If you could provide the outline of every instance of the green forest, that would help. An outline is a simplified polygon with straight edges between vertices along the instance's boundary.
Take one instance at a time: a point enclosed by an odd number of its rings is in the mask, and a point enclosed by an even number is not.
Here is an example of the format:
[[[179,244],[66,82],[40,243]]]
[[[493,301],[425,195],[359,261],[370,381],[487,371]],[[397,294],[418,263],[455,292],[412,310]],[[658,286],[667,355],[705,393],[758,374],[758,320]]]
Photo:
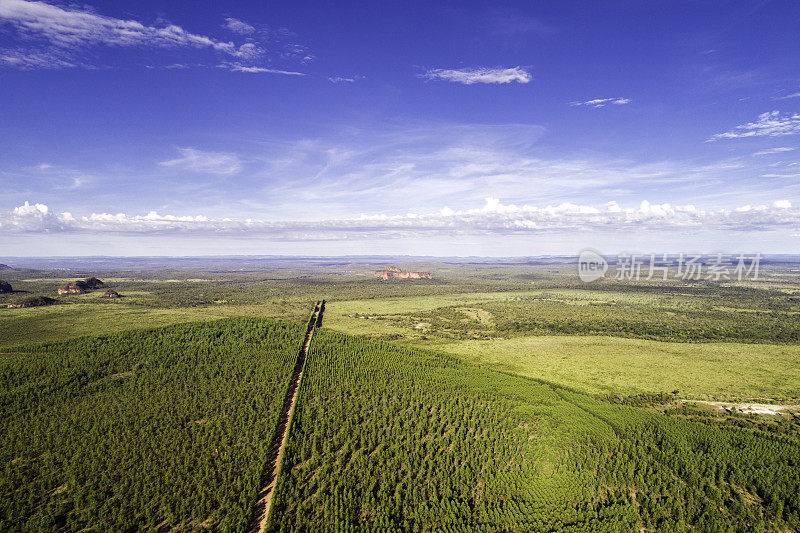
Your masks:
[[[22,348],[0,358],[0,517],[1,531],[124,531],[181,527],[191,529],[210,527],[224,531],[242,531],[247,524],[280,405],[304,332],[298,325],[253,319],[233,319],[209,323],[196,323]]]
[[[358,530],[495,531],[638,531],[641,526],[662,531],[758,531],[800,527],[800,443],[796,438],[736,427],[719,427],[600,401],[586,395],[533,380],[472,367],[452,357],[322,331],[314,341],[307,365],[308,377],[302,384],[300,403],[292,428],[283,477],[279,479],[276,505],[270,525],[272,531]]]

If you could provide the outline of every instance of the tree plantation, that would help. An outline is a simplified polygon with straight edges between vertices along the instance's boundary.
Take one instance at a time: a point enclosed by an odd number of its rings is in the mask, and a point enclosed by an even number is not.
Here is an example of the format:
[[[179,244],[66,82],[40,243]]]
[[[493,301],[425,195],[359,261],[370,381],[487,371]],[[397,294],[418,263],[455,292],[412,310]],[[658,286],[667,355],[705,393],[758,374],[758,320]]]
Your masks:
[[[430,295],[331,303],[303,359],[297,359],[305,338],[309,306],[295,302],[294,322],[242,317],[180,324],[7,348],[0,356],[0,531],[252,530],[259,493],[270,465],[280,464],[264,525],[266,531],[790,531],[800,529],[800,443],[796,414],[765,419],[733,413],[728,418],[677,402],[679,391],[623,396],[605,388],[597,394],[548,379],[547,372],[516,372],[446,351],[452,344],[421,346],[375,340],[372,332],[356,335],[334,330],[369,321],[370,309],[381,309],[401,325],[421,319],[452,331],[462,325],[506,335],[508,321],[523,322],[522,314],[590,320],[586,298],[600,306],[604,296],[599,290],[582,296],[572,292],[518,297],[514,293],[441,295],[435,286]],[[624,305],[651,307],[647,320],[659,320],[655,303],[638,293],[613,292],[614,312],[622,321]],[[542,357],[562,358],[553,338],[518,334],[506,340],[523,350],[525,339],[534,339]],[[732,350],[765,351],[754,336],[745,344],[725,343]],[[770,348],[791,358],[794,348],[781,340]],[[688,300],[669,301],[670,306],[701,305],[687,288]],[[125,289],[131,294],[119,309],[138,306],[136,290]],[[707,342],[684,346],[699,359]],[[458,339],[477,350],[492,341]],[[656,342],[625,339],[632,349]],[[788,315],[764,314],[764,320],[787,320]],[[665,350],[677,350],[677,344],[663,343]],[[296,395],[290,384],[300,379]]]
[[[96,531],[213,527],[222,530],[239,531],[245,528],[282,399],[304,330],[298,325],[251,319],[234,319],[210,323],[197,323],[24,348],[0,358],[0,436],[3,470],[0,479],[0,530],[81,530],[87,528]]]
[[[527,379],[468,366],[454,358],[325,332],[318,336],[309,355],[308,380],[302,384],[301,408],[292,428],[289,464],[278,484],[278,502],[270,527],[271,531],[330,530],[637,531],[641,526],[666,531],[749,531],[800,527],[800,443],[795,438],[730,427],[722,428],[652,413],[629,406],[608,404],[579,393]]]

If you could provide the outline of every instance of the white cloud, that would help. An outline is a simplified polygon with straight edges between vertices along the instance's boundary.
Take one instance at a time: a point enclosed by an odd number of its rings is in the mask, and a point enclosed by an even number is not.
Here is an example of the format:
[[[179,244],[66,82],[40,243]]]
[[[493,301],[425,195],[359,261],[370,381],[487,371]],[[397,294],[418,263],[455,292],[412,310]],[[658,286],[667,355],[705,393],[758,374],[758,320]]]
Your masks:
[[[161,162],[158,164],[168,167],[175,167],[200,173],[207,173],[221,175],[230,175],[238,173],[242,170],[242,165],[238,156],[232,153],[212,152],[201,151],[193,148],[178,148],[181,157],[174,159]]]
[[[258,209],[280,210],[282,217],[302,210],[304,205],[323,205],[329,216],[345,217],[367,206],[377,212],[415,210],[438,211],[445,205],[453,209],[473,204],[490,195],[518,204],[560,203],[566,200],[579,204],[591,204],[599,198],[616,199],[620,204],[669,191],[670,199],[684,199],[684,203],[712,202],[721,206],[771,202],[776,198],[794,198],[800,190],[790,179],[768,180],[758,176],[765,173],[795,174],[799,167],[770,168],[761,158],[737,157],[720,160],[643,160],[603,157],[595,154],[569,157],[549,157],[547,147],[539,147],[538,141],[545,133],[544,127],[528,124],[439,124],[421,123],[380,129],[342,128],[323,139],[305,139],[289,144],[284,143],[252,156],[253,179],[265,186],[249,197],[253,202],[250,207],[257,217]]]
[[[256,66],[248,66],[237,63],[223,63],[218,67],[235,72],[252,73],[260,73],[277,74],[293,76],[306,76],[307,74],[299,72],[281,70]]]
[[[64,8],[46,3],[21,0],[3,0],[0,4],[0,19],[11,25],[21,34],[27,38],[43,38],[58,47],[67,48],[100,44],[120,46],[143,46],[212,48],[224,53],[235,55],[239,51],[232,42],[222,42],[207,36],[191,33],[174,24],[166,24],[160,27],[146,25],[134,20],[126,20],[96,14],[85,10]]]
[[[241,20],[231,17],[227,17],[229,18],[225,18],[225,23],[223,27],[235,33],[244,35],[251,34],[255,32],[255,28],[251,25]]]
[[[17,48],[15,49],[9,49],[0,51],[0,64],[14,68],[27,69],[51,69],[72,68],[80,66],[85,66],[76,60],[57,50],[26,50]]]
[[[357,77],[347,77],[336,76],[332,77],[327,77],[330,82],[338,84],[339,83],[351,83],[355,82]]]
[[[33,216],[42,217],[47,215],[49,210],[47,205],[37,203],[31,206],[27,200],[22,206],[15,207],[12,212],[15,216],[24,217]]]
[[[768,137],[774,137],[797,134],[800,134],[800,113],[796,113],[792,114],[788,113],[783,114],[778,111],[773,111],[760,114],[757,121],[737,126],[732,130],[727,132],[713,135],[708,141],[713,141],[721,139],[730,139],[767,136]]]
[[[627,98],[596,98],[591,100],[583,101],[574,101],[569,103],[569,105],[574,106],[585,106],[589,107],[598,108],[604,107],[607,105],[623,105],[627,104],[631,102],[631,100]]]
[[[357,217],[312,221],[247,219],[243,220],[215,219],[201,215],[191,216],[162,215],[154,211],[144,215],[97,213],[77,217],[70,213],[53,214],[44,204],[25,204],[0,216],[0,227],[3,231],[22,232],[68,232],[153,234],[176,233],[252,236],[277,240],[315,240],[346,239],[354,237],[405,237],[422,234],[447,235],[489,235],[534,234],[598,230],[624,232],[635,230],[660,231],[685,231],[689,229],[743,231],[794,229],[800,225],[800,209],[794,208],[789,200],[777,200],[771,205],[744,206],[736,209],[701,209],[691,205],[653,204],[644,200],[637,207],[621,207],[614,201],[601,206],[562,203],[555,205],[539,206],[504,204],[496,198],[486,198],[483,207],[457,211],[445,207],[435,212],[403,215],[363,214]]]
[[[151,25],[135,20],[117,18],[96,13],[88,7],[78,7],[74,5],[56,5],[38,1],[14,0],[0,0],[0,29],[12,27],[21,47],[0,50],[0,65],[26,69],[41,68],[65,68],[76,67],[91,68],[92,48],[100,47],[154,49],[184,49],[209,50],[237,61],[246,62],[244,68],[258,68],[253,66],[269,58],[305,61],[313,57],[306,47],[290,40],[291,34],[286,30],[272,32],[256,30],[253,26],[234,18],[227,18],[224,27],[245,37],[245,42],[240,44],[189,31],[176,24],[162,23]]]
[[[796,98],[800,98],[800,92],[796,92],[783,96],[774,98],[777,100],[780,100]]]
[[[757,156],[774,154],[787,152],[795,150],[795,148],[789,147],[775,147],[777,148],[772,148],[759,151],[752,154],[753,156]]]
[[[532,79],[532,75],[525,69],[521,67],[503,68],[500,67],[496,68],[445,69],[430,69],[419,76],[429,80],[446,81],[455,82],[469,85],[477,83],[490,84],[505,84],[514,82],[523,83],[529,83]]]

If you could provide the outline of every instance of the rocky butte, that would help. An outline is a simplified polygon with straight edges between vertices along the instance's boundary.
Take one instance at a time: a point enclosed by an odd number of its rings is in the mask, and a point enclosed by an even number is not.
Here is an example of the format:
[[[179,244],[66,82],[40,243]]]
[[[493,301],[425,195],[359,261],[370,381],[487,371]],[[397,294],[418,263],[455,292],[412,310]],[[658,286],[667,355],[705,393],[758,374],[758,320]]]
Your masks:
[[[60,287],[59,287],[57,291],[59,295],[66,294],[81,294],[85,293],[89,289],[85,282],[81,281],[77,281],[77,282]]]
[[[432,275],[427,272],[404,272],[399,268],[395,266],[388,266],[382,271],[378,271],[374,273],[375,277],[383,280],[398,279],[432,279]]]
[[[79,280],[71,284],[63,286],[58,289],[58,294],[81,294],[93,289],[102,288],[105,284],[100,280],[94,277],[89,277],[84,280]]]

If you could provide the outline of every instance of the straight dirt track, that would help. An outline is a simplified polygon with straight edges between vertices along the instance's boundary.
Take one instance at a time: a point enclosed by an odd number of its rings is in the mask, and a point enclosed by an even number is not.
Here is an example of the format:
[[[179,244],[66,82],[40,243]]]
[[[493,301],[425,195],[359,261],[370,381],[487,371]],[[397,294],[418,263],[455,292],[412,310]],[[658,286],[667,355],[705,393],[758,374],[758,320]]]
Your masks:
[[[259,493],[253,511],[250,523],[249,531],[261,533],[265,530],[268,520],[275,487],[280,471],[281,464],[288,438],[289,430],[297,398],[307,353],[315,327],[321,324],[322,313],[324,309],[324,301],[316,303],[313,313],[309,321],[304,342],[299,352],[291,379],[283,404],[270,448],[266,466],[262,475]]]

